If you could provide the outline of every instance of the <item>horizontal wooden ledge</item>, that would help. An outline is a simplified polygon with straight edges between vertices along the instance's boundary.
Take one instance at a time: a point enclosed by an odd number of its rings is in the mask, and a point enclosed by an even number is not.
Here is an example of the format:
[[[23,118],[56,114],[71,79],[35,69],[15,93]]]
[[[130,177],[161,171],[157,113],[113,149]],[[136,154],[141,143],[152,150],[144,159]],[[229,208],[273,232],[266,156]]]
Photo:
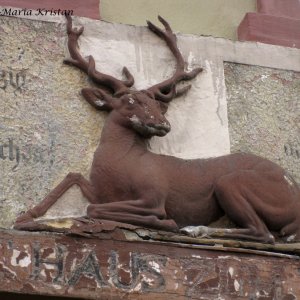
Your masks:
[[[115,239],[121,241],[131,241],[136,242],[141,241],[153,243],[166,243],[179,247],[206,249],[220,251],[227,251],[243,253],[250,253],[259,255],[279,257],[287,257],[291,256],[296,258],[300,257],[300,243],[285,243],[278,241],[274,244],[268,244],[251,241],[241,240],[232,240],[222,238],[222,233],[215,232],[213,236],[191,237],[183,234],[161,231],[153,229],[149,229],[129,224],[106,220],[100,220],[90,219],[82,217],[82,218],[37,219],[26,223],[20,223],[15,225],[16,229],[34,232],[44,232],[63,233],[69,236],[93,238]]]
[[[221,296],[230,298],[248,299],[252,295],[270,297],[280,292],[283,298],[300,294],[300,287],[298,283],[300,278],[300,262],[297,256],[280,254],[281,256],[262,255],[249,250],[237,252],[231,249],[225,249],[220,240],[209,241],[215,243],[215,248],[202,242],[188,243],[170,241],[171,236],[167,233],[151,231],[140,228],[126,228],[119,224],[112,230],[107,230],[99,233],[98,237],[69,236],[63,233],[33,232],[6,230],[0,230],[0,291],[7,292],[48,295],[63,297],[76,297],[88,299],[117,299],[127,296],[127,299],[183,299],[191,298],[200,299],[205,296],[215,299]]]

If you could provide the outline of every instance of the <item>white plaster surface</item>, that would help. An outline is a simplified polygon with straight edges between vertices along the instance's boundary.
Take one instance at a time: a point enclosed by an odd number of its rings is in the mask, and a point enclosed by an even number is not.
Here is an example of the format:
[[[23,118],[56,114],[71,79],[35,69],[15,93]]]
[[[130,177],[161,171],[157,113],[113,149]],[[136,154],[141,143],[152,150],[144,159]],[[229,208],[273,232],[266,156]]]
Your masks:
[[[187,158],[211,157],[229,153],[230,148],[227,119],[225,85],[224,81],[222,61],[218,60],[209,60],[199,54],[195,43],[186,44],[184,38],[178,38],[178,44],[188,64],[187,69],[203,66],[205,71],[191,82],[192,87],[186,95],[176,99],[172,102],[166,115],[172,126],[171,132],[164,138],[155,137],[151,140],[150,147],[153,152]],[[97,22],[95,23],[85,23],[85,30],[80,42],[80,48],[84,56],[93,55],[96,62],[97,69],[114,76],[120,79],[123,66],[127,67],[134,76],[136,89],[145,89],[172,76],[175,69],[175,61],[165,42],[144,28],[130,27],[125,27],[106,23]]]
[[[38,219],[43,219],[47,220],[51,219],[71,217],[80,217],[85,215],[86,209],[89,204],[87,200],[82,194],[78,185],[74,185],[62,195],[60,199],[47,211],[45,215]]]

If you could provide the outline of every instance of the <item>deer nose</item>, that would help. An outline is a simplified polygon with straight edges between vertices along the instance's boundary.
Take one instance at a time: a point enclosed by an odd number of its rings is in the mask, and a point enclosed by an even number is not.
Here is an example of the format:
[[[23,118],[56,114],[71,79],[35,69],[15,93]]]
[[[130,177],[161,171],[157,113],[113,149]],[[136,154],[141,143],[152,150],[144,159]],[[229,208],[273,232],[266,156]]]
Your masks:
[[[163,124],[154,124],[154,128],[158,129],[159,130],[163,130],[167,132],[171,131],[169,130],[171,129],[169,124],[165,123]]]
[[[157,131],[157,135],[159,136],[163,136],[167,134],[170,131],[171,127],[168,123],[165,122],[161,124],[152,124],[154,123],[148,124],[148,126],[153,128]]]

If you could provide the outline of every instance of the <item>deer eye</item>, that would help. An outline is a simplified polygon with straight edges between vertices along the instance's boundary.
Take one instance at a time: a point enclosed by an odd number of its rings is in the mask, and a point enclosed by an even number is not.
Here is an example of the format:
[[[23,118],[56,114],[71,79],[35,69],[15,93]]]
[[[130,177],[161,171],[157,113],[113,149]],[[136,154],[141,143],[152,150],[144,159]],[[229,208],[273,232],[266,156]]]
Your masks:
[[[159,103],[161,110],[163,115],[164,114],[166,113],[168,109],[168,105],[166,103],[160,102]]]
[[[129,104],[125,106],[126,110],[130,111],[134,110],[135,106],[131,104]]]

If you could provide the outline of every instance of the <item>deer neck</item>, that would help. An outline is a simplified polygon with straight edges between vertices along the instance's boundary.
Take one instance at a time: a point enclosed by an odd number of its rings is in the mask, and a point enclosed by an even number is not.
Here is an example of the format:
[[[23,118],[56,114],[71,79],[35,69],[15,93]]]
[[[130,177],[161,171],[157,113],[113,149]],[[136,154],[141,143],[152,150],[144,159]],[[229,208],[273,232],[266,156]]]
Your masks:
[[[127,154],[130,152],[143,152],[147,151],[148,145],[148,139],[144,138],[137,133],[132,129],[125,126],[120,123],[111,113],[106,120],[101,135],[99,147],[99,150],[113,152],[115,156],[118,152],[121,156],[123,154]]]

